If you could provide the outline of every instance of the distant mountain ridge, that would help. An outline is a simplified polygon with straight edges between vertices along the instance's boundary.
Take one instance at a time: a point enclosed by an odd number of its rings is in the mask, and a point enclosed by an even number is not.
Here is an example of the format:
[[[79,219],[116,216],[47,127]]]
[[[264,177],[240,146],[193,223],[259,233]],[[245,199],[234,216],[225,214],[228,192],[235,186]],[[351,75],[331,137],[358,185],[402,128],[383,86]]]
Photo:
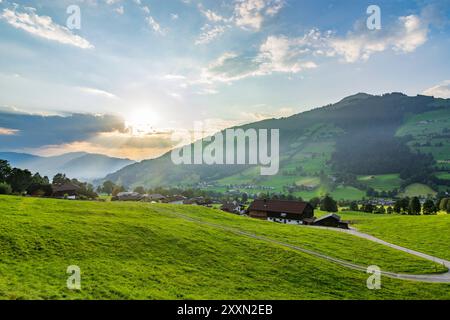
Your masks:
[[[98,154],[92,154],[84,152],[79,152],[69,153],[57,156],[43,157],[24,153],[6,152],[0,152],[0,158],[9,161],[11,166],[29,170],[33,172],[38,172],[42,175],[51,178],[58,173],[65,173],[68,177],[91,181],[103,177],[108,174],[116,171],[128,165],[135,163],[135,161],[128,159],[116,158]]]
[[[238,127],[244,129],[280,129],[280,172],[275,176],[259,176],[257,167],[244,165],[187,165],[176,166],[171,161],[170,152],[158,158],[144,161],[127,166],[101,180],[110,180],[128,187],[189,186],[207,185],[214,190],[221,191],[240,189],[255,193],[267,190],[275,192],[289,192],[307,198],[330,193],[339,199],[359,199],[365,196],[367,189],[373,186],[376,190],[388,191],[394,189],[404,189],[407,184],[422,183],[431,186],[435,191],[444,190],[448,187],[447,181],[440,180],[435,177],[447,177],[444,173],[450,171],[450,99],[443,99],[420,95],[412,97],[399,93],[391,93],[377,96],[360,93],[343,99],[339,102],[281,119],[270,119]],[[381,182],[390,180],[396,182],[385,186]]]

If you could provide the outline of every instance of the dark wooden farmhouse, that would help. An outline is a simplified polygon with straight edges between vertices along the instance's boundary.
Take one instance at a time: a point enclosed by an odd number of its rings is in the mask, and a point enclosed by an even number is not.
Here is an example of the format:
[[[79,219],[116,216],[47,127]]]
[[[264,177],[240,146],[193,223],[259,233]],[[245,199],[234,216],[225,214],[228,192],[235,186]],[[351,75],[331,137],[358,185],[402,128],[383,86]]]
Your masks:
[[[223,211],[236,214],[240,214],[244,212],[241,205],[238,202],[234,201],[232,202],[226,202],[222,204],[221,209]]]
[[[332,227],[334,228],[349,229],[349,225],[348,222],[342,221],[340,216],[336,214],[332,213],[331,213],[315,220],[312,224],[315,226]]]
[[[296,224],[294,225],[303,224],[303,219],[310,219],[314,217],[314,209],[308,202],[278,200],[255,200],[248,208],[249,217],[265,220],[286,224]]]
[[[60,198],[69,197],[73,198],[77,196],[80,189],[80,187],[74,184],[70,183],[66,183],[64,184],[56,184],[52,185],[52,196],[56,198]]]

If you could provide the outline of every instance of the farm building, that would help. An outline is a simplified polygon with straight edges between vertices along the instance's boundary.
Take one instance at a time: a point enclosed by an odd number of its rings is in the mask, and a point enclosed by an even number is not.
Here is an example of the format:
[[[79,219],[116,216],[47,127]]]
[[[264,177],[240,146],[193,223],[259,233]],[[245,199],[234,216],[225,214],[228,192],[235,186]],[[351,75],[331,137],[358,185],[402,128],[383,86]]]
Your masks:
[[[232,202],[226,202],[221,206],[221,210],[227,212],[236,214],[240,214],[244,212],[243,208],[242,207],[238,202],[234,201]]]
[[[122,193],[118,193],[117,196],[113,197],[112,200],[115,201],[139,201],[142,199],[142,195],[138,193],[134,192],[120,192]]]
[[[56,198],[64,198],[66,197],[71,199],[75,199],[78,195],[78,193],[80,189],[80,187],[74,184],[70,183],[65,183],[63,184],[56,184],[52,185],[52,196]]]
[[[349,229],[348,222],[342,221],[340,216],[336,214],[332,213],[331,213],[315,220],[312,224],[315,226],[332,227],[334,228]]]
[[[172,204],[176,204],[181,205],[186,199],[186,197],[179,195],[176,195],[168,197],[164,200],[165,203]]]
[[[303,219],[310,219],[314,217],[314,209],[308,202],[277,200],[256,200],[248,207],[249,217],[287,224],[296,224],[294,225],[303,224]]]
[[[142,197],[142,201],[155,202],[161,202],[166,199],[166,197],[160,194],[144,194]]]

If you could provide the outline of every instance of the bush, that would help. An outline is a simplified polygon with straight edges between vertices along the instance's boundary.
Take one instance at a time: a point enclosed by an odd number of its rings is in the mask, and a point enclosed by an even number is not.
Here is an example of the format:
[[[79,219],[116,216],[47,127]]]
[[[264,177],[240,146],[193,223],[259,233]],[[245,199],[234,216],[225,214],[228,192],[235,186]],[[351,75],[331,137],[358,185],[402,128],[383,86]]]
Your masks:
[[[0,194],[4,195],[8,195],[12,193],[12,189],[10,185],[5,183],[0,183]]]

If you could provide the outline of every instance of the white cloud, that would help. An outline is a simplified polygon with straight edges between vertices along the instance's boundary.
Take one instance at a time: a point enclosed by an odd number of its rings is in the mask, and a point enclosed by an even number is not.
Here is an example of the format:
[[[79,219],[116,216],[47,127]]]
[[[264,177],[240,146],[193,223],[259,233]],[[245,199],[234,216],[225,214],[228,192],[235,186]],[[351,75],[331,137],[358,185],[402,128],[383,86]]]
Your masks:
[[[106,98],[111,99],[117,99],[119,98],[115,95],[109,92],[102,90],[94,88],[84,87],[80,87],[79,90],[83,92],[88,94]]]
[[[260,30],[263,23],[266,17],[275,15],[283,8],[284,2],[283,0],[236,0],[234,10],[234,20],[236,25],[243,28],[257,31]]]
[[[0,135],[7,135],[5,136],[16,135],[19,131],[20,130],[6,128],[2,127],[0,127]],[[1,2],[1,0],[0,0],[0,4]]]
[[[113,10],[115,11],[115,12],[121,15],[125,14],[124,13],[124,8],[125,7],[121,6]]]
[[[206,17],[208,21],[213,22],[228,22],[226,21],[230,20],[225,18],[213,11],[208,9],[205,9],[201,3],[198,6],[199,9],[202,14]]]
[[[257,54],[253,56],[247,56],[241,55],[231,52],[226,52],[202,71],[202,76],[200,82],[208,84],[219,82],[229,83],[250,77],[269,75],[275,73],[286,73],[295,74],[307,69],[317,68],[317,64],[309,59],[311,51],[307,46],[306,39],[310,37],[310,33],[302,38],[298,38],[290,39],[284,36],[269,36],[261,45]]]
[[[174,13],[171,13],[170,16],[172,20],[178,20],[179,19],[179,15]]]
[[[197,45],[206,44],[212,41],[224,33],[226,29],[226,27],[221,25],[217,26],[213,26],[206,24],[206,25],[202,27],[202,32],[198,38],[195,43]]]
[[[437,98],[450,98],[450,80],[446,80],[441,83],[428,89],[423,92],[424,95],[433,96]]]
[[[67,28],[57,24],[48,16],[40,16],[36,14],[36,9],[27,7],[29,8],[24,8],[24,12],[17,12],[15,7],[13,10],[9,9],[4,9],[0,15],[0,19],[4,20],[15,28],[23,30],[33,35],[46,39],[69,45],[75,46],[84,49],[90,49],[94,47],[89,41],[79,36],[74,34]]]
[[[164,34],[164,32],[161,27],[159,23],[151,16],[145,17],[148,24],[155,32],[160,34]]]
[[[427,41],[428,29],[428,25],[422,22],[419,16],[413,15],[399,17],[395,25],[389,27],[385,30],[372,32],[362,27],[360,30],[349,33],[345,38],[329,37],[328,42],[329,48],[326,48],[329,54],[342,56],[345,61],[350,63],[362,60],[368,60],[373,53],[382,52],[391,49],[399,53],[409,53],[414,51]]]

